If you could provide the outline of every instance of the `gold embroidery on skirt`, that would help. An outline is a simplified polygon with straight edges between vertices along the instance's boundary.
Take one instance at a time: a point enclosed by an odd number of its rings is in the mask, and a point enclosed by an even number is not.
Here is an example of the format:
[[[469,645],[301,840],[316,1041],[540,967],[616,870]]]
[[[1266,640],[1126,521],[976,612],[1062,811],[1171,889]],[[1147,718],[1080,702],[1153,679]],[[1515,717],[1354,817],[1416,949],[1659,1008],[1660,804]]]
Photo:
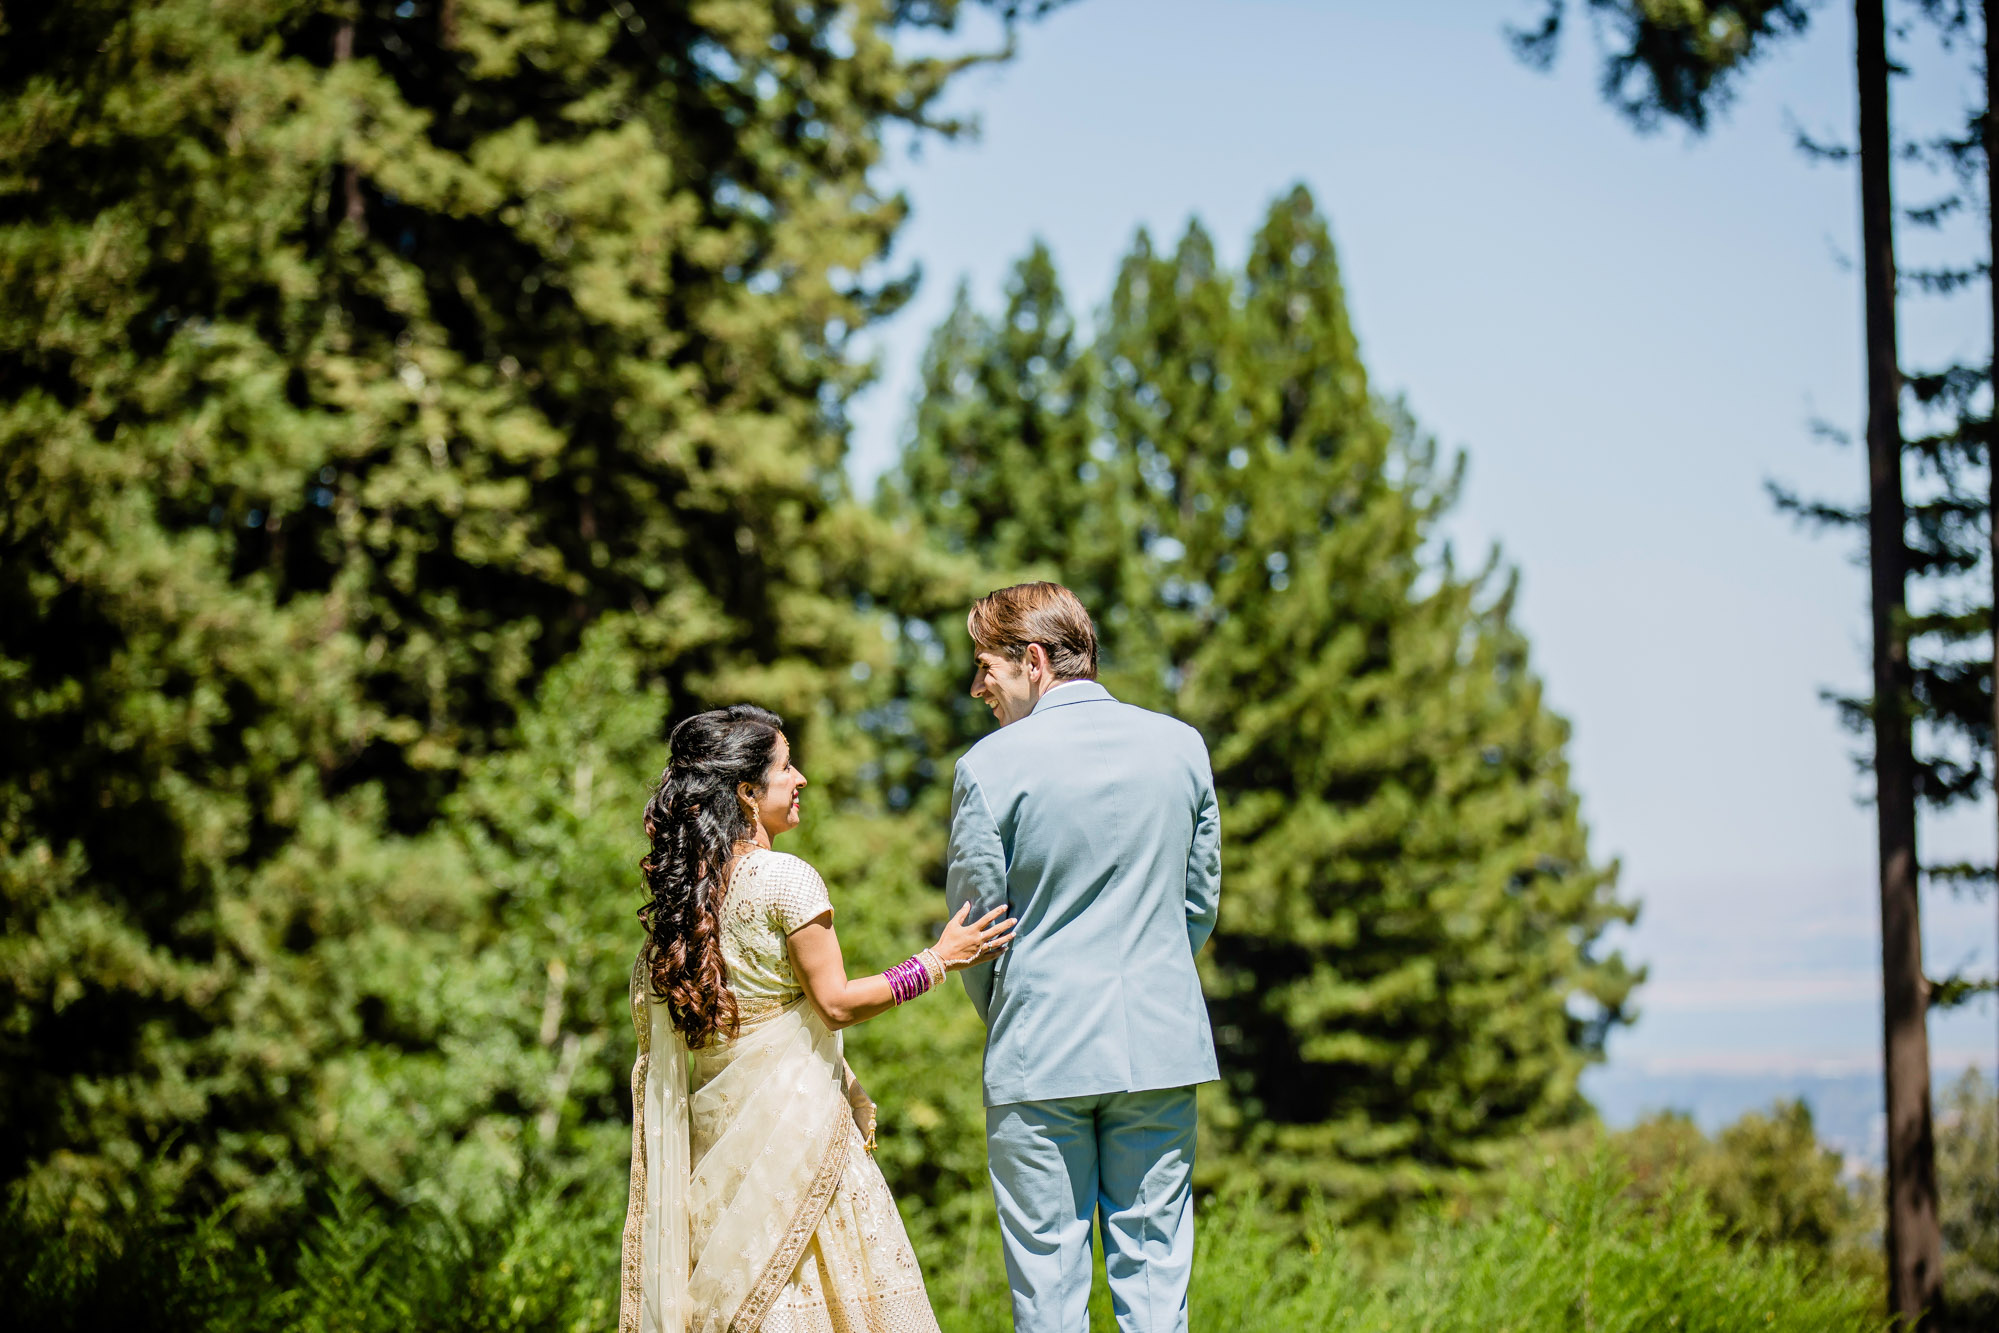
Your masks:
[[[800,1261],[832,1199],[845,1169],[849,1139],[848,1127],[842,1123],[836,1131],[804,1201],[786,1233],[730,1323],[727,1333],[755,1333]]]

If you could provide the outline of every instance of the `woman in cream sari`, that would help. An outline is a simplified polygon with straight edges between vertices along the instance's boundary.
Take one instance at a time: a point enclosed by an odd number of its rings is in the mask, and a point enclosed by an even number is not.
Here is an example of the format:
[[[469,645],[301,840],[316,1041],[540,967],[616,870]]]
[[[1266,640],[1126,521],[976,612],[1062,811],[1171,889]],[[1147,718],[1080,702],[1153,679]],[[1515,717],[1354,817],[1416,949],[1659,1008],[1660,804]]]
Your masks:
[[[647,939],[633,971],[631,998],[637,1040],[631,1185],[624,1241],[620,1333],[934,1333],[937,1328],[907,1236],[872,1153],[875,1109],[844,1062],[840,1029],[889,1010],[1005,946],[1013,923],[958,915],[933,947],[881,975],[847,978],[824,883],[808,863],[770,849],[770,837],[796,827],[803,775],[792,765],[780,718],[762,709],[738,705],[691,717],[674,728],[669,765],[646,809]]]

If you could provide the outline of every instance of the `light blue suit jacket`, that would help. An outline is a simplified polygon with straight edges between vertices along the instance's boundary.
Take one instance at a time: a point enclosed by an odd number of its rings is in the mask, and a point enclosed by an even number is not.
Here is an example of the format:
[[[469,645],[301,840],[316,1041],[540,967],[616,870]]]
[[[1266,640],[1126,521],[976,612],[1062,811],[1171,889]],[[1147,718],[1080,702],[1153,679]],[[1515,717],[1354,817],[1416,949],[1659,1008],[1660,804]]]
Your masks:
[[[1015,942],[995,962],[964,971],[964,986],[988,1027],[983,1093],[987,1106],[1191,1085],[1218,1078],[1212,1035],[1194,960],[1216,923],[1220,886],[1219,816],[1209,755],[1197,731],[1177,720],[1118,702],[1096,682],[1078,682],[1043,696],[1029,716],[978,741],[956,766],[947,884],[950,909],[972,901],[974,915],[1005,902],[1019,920]]]

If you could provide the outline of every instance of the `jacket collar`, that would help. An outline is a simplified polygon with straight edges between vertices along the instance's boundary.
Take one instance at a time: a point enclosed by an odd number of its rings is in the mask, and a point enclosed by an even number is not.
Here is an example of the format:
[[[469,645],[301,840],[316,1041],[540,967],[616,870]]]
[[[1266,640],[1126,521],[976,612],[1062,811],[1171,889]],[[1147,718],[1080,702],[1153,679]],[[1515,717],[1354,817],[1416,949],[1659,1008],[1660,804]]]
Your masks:
[[[1105,687],[1093,680],[1079,680],[1062,686],[1043,695],[1028,716],[1036,715],[1046,710],[1083,702],[1114,701],[1113,697]]]

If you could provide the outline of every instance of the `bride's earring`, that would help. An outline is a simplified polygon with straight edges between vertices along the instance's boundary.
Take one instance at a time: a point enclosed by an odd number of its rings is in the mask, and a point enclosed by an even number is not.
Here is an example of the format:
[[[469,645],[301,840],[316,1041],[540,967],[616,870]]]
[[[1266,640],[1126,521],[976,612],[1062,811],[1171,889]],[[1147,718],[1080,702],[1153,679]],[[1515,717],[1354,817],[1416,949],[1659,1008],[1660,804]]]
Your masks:
[[[760,811],[756,802],[745,796],[739,795],[739,799],[752,825],[752,841],[756,840],[763,832]]]

